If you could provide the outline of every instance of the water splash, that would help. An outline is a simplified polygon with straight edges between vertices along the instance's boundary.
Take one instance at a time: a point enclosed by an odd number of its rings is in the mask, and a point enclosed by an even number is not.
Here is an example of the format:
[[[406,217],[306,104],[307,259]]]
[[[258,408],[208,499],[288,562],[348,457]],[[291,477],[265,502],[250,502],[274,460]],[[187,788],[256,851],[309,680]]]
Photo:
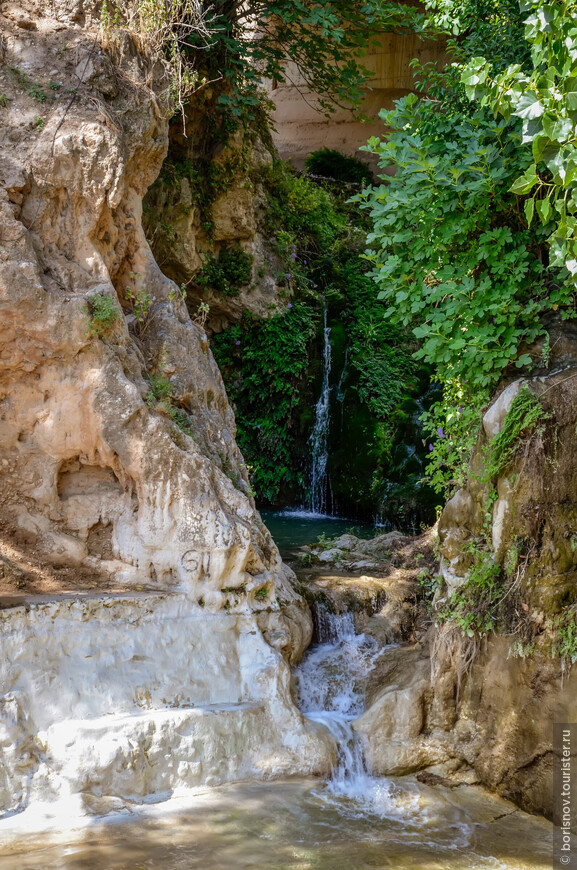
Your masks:
[[[323,373],[320,397],[315,408],[315,423],[309,441],[311,449],[310,507],[314,514],[324,514],[326,510],[326,497],[327,481],[326,468],[328,457],[328,435],[330,423],[330,390],[329,381],[331,369],[331,359],[330,328],[327,324],[327,309],[325,297],[321,297],[323,309]]]
[[[372,779],[367,772],[360,742],[351,724],[362,713],[365,705],[364,690],[366,679],[380,657],[389,646],[380,647],[372,637],[362,634],[355,634],[353,613],[335,614],[318,604],[315,615],[315,622],[320,643],[310,650],[295,671],[300,707],[307,717],[324,725],[334,737],[338,751],[338,759],[327,790],[334,794],[360,800],[370,789]]]

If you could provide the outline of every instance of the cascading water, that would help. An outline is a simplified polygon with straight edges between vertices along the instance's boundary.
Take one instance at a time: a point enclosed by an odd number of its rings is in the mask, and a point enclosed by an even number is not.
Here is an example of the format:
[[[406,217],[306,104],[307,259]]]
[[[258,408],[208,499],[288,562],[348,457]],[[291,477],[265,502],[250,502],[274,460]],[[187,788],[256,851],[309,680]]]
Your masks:
[[[336,400],[340,403],[341,409],[341,433],[342,435],[344,424],[344,402],[346,390],[345,385],[348,372],[348,359],[349,349],[347,345],[345,349],[345,356],[340,378],[336,390]]]
[[[353,613],[333,614],[320,604],[316,609],[315,620],[319,644],[312,648],[295,671],[300,707],[307,717],[325,725],[334,737],[338,750],[338,760],[327,789],[334,794],[365,801],[368,794],[374,791],[374,780],[367,772],[360,743],[352,727],[352,723],[364,710],[363,684],[379,658],[388,647],[380,647],[372,637],[362,634],[355,634]]]
[[[327,309],[325,297],[321,297],[323,308],[323,373],[320,397],[315,407],[315,422],[310,438],[311,453],[310,508],[314,514],[324,514],[326,510],[326,498],[327,480],[326,469],[328,457],[328,436],[330,421],[330,389],[329,382],[331,367],[330,327],[327,326]]]

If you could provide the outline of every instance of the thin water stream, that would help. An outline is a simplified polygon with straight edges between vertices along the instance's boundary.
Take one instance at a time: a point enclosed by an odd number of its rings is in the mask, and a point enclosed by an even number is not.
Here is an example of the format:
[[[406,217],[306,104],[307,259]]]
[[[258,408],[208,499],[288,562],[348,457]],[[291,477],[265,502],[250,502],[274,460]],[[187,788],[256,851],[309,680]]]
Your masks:
[[[312,513],[321,515],[325,514],[327,507],[326,493],[327,489],[327,480],[326,469],[328,458],[328,437],[330,422],[330,387],[329,382],[331,370],[331,358],[330,329],[327,324],[327,307],[325,298],[321,295],[323,310],[323,348],[321,393],[315,408],[315,421],[310,438],[311,454],[310,505]]]

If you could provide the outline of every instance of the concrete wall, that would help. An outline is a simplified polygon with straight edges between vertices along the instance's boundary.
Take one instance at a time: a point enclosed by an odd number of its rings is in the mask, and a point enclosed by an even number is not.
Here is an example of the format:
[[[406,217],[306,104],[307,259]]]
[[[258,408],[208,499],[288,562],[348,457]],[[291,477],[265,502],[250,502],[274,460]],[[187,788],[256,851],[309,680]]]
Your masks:
[[[269,95],[277,107],[272,117],[276,128],[273,137],[281,157],[289,160],[298,168],[303,168],[306,155],[322,147],[334,148],[348,155],[355,155],[373,164],[375,159],[356,150],[371,136],[381,136],[385,128],[378,115],[381,108],[393,108],[393,101],[409,93],[413,88],[413,78],[409,63],[415,57],[423,63],[445,58],[442,43],[421,40],[416,34],[403,35],[390,33],[382,36],[379,45],[371,49],[362,62],[373,74],[362,109],[369,121],[356,120],[348,110],[340,109],[329,118],[318,112],[316,95],[306,88],[294,65],[288,64],[287,79],[292,85],[269,86]]]

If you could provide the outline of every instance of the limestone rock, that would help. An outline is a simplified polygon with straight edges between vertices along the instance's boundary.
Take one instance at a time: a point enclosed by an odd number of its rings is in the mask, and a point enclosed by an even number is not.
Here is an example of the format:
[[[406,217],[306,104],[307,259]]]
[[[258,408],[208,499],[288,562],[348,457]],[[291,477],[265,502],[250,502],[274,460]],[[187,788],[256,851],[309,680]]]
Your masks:
[[[483,417],[483,428],[486,434],[489,439],[494,437],[501,431],[504,421],[514,399],[518,394],[523,384],[523,380],[519,379],[508,385],[491,405]]]
[[[114,581],[183,590],[216,610],[226,602],[222,588],[254,584],[268,587],[266,603],[282,621],[276,591],[290,586],[276,548],[258,516],[249,493],[247,471],[234,440],[235,421],[203,330],[191,321],[178,289],[161,273],[152,256],[141,227],[141,198],[159,170],[167,145],[167,125],[153,92],[143,87],[148,71],[141,70],[142,81],[108,101],[106,113],[99,107],[116,72],[105,52],[95,55],[89,33],[73,29],[77,43],[75,63],[86,68],[87,95],[68,108],[64,100],[33,140],[15,134],[9,117],[27,111],[31,98],[24,93],[5,109],[0,174],[5,193],[0,278],[0,387],[1,393],[0,450],[12,473],[0,475],[6,515],[52,564],[82,565],[88,557],[100,560],[100,571]],[[35,48],[37,69],[60,64],[57,79],[67,85],[71,73],[64,53],[55,51],[65,37],[60,27],[41,9],[43,36]],[[110,299],[109,328],[99,333],[91,325],[91,306]],[[165,379],[170,396],[166,404],[154,399],[150,384],[154,377]],[[135,48],[125,43],[120,63],[134,73]],[[135,318],[134,297],[147,306],[147,315]],[[306,638],[311,622],[303,605],[301,635]],[[241,607],[263,609],[259,599],[247,597]],[[18,54],[20,36],[14,31],[10,51]],[[20,200],[17,218],[9,207],[10,198]],[[293,603],[292,626],[299,607]]]
[[[204,330],[191,320],[178,287],[161,272],[146,241],[141,223],[142,197],[158,173],[167,149],[168,108],[158,96],[166,85],[127,35],[110,54],[90,25],[84,4],[71,0],[50,4],[30,1],[22,5],[33,14],[38,30],[26,30],[0,12],[0,27],[7,38],[7,62],[0,69],[0,89],[15,97],[1,112],[0,141],[0,538],[5,552],[31,559],[25,572],[4,579],[17,585],[49,569],[64,580],[48,601],[27,600],[24,606],[0,611],[0,754],[2,810],[21,810],[34,801],[105,791],[142,798],[170,789],[239,778],[328,769],[333,746],[299,715],[291,699],[287,660],[296,661],[311,639],[311,616],[254,505],[244,462],[235,442],[235,421]],[[27,73],[48,92],[50,79],[78,92],[75,101],[55,95],[41,130],[33,123],[39,107],[30,94],[14,89],[8,68],[25,65]],[[90,577],[96,599],[77,593],[75,576]],[[111,586],[117,598],[102,595]]]
[[[198,605],[192,609],[186,596],[159,594],[153,597],[95,598],[50,602],[0,611],[0,677],[3,693],[0,697],[0,812],[32,808],[35,801],[53,801],[55,813],[66,813],[69,797],[114,796],[131,799],[246,778],[266,778],[295,772],[322,773],[329,769],[334,747],[321,728],[305,719],[295,708],[290,698],[288,667],[260,635],[254,615],[207,614]]]
[[[379,665],[378,681],[382,687],[366,711],[354,724],[354,728],[363,738],[368,763],[371,771],[379,775],[403,775],[443,761],[450,757],[451,737],[441,732],[434,736],[428,733],[426,725],[427,702],[431,694],[430,661],[425,651],[418,647],[405,647],[388,651]]]
[[[256,225],[254,213],[254,202],[252,192],[243,185],[235,185],[228,190],[215,201],[212,207],[212,218],[214,225],[213,236],[216,242],[230,242],[252,238],[256,231]]]

